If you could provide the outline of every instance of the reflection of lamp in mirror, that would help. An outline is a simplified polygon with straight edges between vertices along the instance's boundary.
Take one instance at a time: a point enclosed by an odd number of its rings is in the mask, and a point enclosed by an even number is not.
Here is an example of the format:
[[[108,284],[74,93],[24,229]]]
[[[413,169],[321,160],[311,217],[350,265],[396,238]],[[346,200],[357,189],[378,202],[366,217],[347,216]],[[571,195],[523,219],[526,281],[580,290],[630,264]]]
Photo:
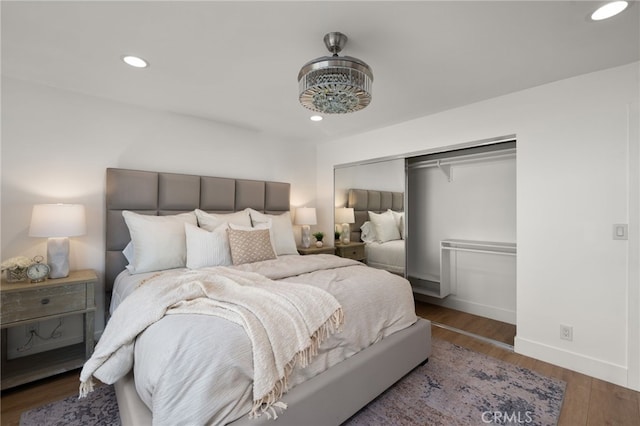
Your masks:
[[[302,246],[309,249],[311,240],[310,225],[317,225],[316,212],[316,208],[310,208],[304,207],[296,209],[295,224],[298,225],[302,225]]]
[[[69,275],[69,237],[84,235],[86,231],[85,209],[83,205],[73,204],[40,204],[33,207],[29,232],[29,236],[36,237],[48,237],[47,246],[47,262],[50,267],[49,278],[63,278]]]
[[[355,223],[354,208],[337,208],[335,211],[335,223],[341,224],[341,242],[344,244],[350,244],[350,223]]]

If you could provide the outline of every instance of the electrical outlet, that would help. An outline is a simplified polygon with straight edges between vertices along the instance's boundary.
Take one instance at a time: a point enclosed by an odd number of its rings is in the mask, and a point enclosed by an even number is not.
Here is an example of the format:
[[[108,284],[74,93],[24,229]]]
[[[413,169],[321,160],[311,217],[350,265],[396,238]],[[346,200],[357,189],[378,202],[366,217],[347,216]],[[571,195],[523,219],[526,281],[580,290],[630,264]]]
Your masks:
[[[25,326],[25,331],[26,337],[31,337],[32,333],[34,334],[38,334],[39,332],[39,324],[37,323],[33,323]]]
[[[560,324],[560,338],[564,340],[571,341],[573,340],[573,327],[568,325]]]

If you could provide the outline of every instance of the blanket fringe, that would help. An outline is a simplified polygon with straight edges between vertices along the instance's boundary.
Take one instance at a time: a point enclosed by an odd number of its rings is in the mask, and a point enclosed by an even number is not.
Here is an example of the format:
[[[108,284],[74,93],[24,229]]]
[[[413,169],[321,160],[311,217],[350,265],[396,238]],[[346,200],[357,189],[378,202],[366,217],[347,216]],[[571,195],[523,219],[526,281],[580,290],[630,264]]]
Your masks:
[[[86,381],[80,383],[79,392],[79,398],[77,399],[82,399],[87,397],[89,393],[90,393],[94,391],[94,383],[92,378],[90,378]]]
[[[269,393],[259,400],[254,400],[251,412],[248,418],[256,418],[264,414],[270,419],[278,419],[276,408],[284,410],[287,408],[287,404],[279,400],[288,389],[288,380],[290,375],[293,371],[295,366],[299,363],[302,368],[307,367],[318,353],[318,348],[330,335],[341,331],[344,323],[344,313],[342,307],[339,307],[324,324],[319,327],[310,338],[311,342],[308,347],[298,352],[293,358],[285,367],[284,376],[277,381]]]

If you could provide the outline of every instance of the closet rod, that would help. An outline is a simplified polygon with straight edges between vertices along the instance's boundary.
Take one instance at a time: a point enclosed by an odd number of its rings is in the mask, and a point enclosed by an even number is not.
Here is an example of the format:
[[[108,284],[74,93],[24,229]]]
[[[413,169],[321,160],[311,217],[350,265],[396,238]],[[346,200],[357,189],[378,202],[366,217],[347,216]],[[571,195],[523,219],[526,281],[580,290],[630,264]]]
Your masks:
[[[498,251],[493,250],[471,249],[466,248],[452,247],[442,246],[441,249],[444,250],[458,251],[471,252],[479,253],[494,254],[504,255],[515,256],[518,254],[514,252]]]
[[[471,154],[455,158],[444,158],[431,160],[427,160],[408,165],[410,169],[417,169],[431,167],[437,167],[445,165],[452,165],[464,163],[476,162],[484,160],[490,160],[515,157],[516,153],[516,149],[503,150],[500,152]]]

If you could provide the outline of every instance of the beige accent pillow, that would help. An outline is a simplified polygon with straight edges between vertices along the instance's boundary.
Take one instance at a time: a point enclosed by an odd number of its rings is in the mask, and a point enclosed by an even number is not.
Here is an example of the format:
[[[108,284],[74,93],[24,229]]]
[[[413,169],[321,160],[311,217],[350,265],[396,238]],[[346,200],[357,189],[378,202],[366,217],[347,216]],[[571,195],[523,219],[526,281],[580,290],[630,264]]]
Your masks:
[[[269,229],[241,230],[231,228],[228,229],[229,243],[232,261],[234,265],[257,262],[266,260],[275,259],[276,255],[272,246]]]

